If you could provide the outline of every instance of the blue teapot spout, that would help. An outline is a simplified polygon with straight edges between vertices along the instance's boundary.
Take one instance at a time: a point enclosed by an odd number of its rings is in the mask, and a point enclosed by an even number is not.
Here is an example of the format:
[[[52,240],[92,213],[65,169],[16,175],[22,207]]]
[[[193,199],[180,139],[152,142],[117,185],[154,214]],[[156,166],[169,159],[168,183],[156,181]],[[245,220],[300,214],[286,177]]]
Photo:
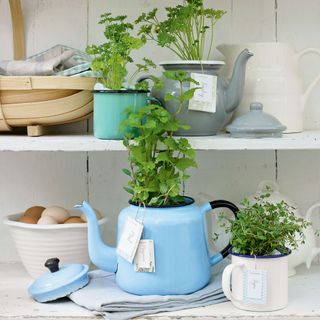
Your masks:
[[[253,55],[248,49],[244,49],[238,56],[234,65],[232,76],[230,80],[229,85],[227,89],[226,94],[227,101],[225,111],[228,113],[233,112],[240,103],[243,96],[245,81],[246,66],[247,62]]]
[[[86,215],[88,228],[88,249],[90,258],[93,263],[100,269],[110,272],[116,272],[117,268],[117,261],[116,248],[109,247],[101,239],[98,221],[95,213],[93,209],[88,202],[84,201],[82,202],[84,203],[74,206],[75,208],[80,210]]]

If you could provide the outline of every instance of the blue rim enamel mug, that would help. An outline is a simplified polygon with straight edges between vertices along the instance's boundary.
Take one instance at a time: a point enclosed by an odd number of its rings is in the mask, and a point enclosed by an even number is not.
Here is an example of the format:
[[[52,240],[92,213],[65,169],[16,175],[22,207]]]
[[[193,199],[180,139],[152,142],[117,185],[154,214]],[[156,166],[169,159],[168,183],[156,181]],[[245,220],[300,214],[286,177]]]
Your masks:
[[[93,124],[94,137],[101,139],[110,139],[121,140],[126,134],[130,132],[128,128],[125,128],[121,131],[119,127],[123,120],[127,119],[126,109],[130,108],[134,111],[148,104],[149,100],[156,100],[153,98],[148,96],[148,91],[144,90],[94,90],[94,101]]]

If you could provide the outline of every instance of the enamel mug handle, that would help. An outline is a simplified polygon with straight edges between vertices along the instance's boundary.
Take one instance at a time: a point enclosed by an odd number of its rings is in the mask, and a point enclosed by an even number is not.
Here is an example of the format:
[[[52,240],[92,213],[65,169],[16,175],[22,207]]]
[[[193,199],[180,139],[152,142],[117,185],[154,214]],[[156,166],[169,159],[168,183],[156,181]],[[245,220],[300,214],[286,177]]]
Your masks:
[[[230,202],[225,200],[214,200],[216,201],[211,201],[207,210],[205,211],[208,212],[212,210],[212,209],[221,208],[227,208],[231,210],[235,217],[236,219],[237,217],[237,213],[239,210],[237,206]],[[217,253],[210,257],[210,265],[212,266],[216,264],[228,256],[230,248],[231,248],[231,244],[229,242],[229,244],[218,253]]]
[[[148,98],[147,99],[150,104],[154,104],[164,107],[164,105],[162,101],[157,98],[156,98],[152,96],[148,96]],[[138,83],[146,80],[150,80],[153,81],[152,79],[152,75],[147,74],[147,75],[140,76],[137,80],[136,82]]]
[[[241,264],[229,264],[224,270],[222,276],[222,288],[224,293],[227,298],[233,302],[238,301],[240,301],[234,297],[233,297],[231,289],[231,276],[234,269],[238,268],[242,268],[244,266]]]
[[[162,102],[158,99],[152,96],[148,96],[147,99],[147,101],[151,104],[160,105],[158,106],[164,107]]]

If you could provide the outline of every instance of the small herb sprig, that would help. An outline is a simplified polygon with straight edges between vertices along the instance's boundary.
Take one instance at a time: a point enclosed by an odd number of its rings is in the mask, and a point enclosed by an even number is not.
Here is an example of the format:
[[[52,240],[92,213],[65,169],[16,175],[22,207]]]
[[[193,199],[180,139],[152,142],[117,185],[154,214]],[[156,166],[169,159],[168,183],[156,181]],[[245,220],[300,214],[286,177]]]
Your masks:
[[[288,254],[291,251],[287,248],[296,249],[300,243],[305,243],[305,236],[303,230],[312,224],[295,215],[292,211],[295,208],[290,207],[286,202],[282,201],[278,203],[271,203],[268,201],[269,193],[256,196],[254,204],[247,199],[242,200],[240,211],[237,214],[239,219],[232,220],[221,214],[219,219],[220,221],[220,226],[224,228],[226,232],[231,234],[231,243],[233,252],[246,255],[257,256],[272,255],[276,253]]]
[[[143,35],[137,37],[130,35],[134,28],[133,23],[126,22],[127,16],[124,15],[113,17],[111,13],[102,13],[99,23],[104,25],[104,35],[107,41],[106,43],[99,45],[91,45],[86,48],[86,53],[94,56],[91,66],[91,70],[98,72],[101,76],[101,81],[108,89],[119,90],[124,86],[124,81],[127,74],[127,65],[134,62],[131,56],[132,51],[137,50],[144,46],[146,42],[146,37]],[[147,72],[150,68],[154,68],[157,66],[149,59],[143,57],[143,63],[139,64],[136,64],[136,71],[129,79],[127,85],[130,87],[135,77],[139,72]],[[137,85],[141,87],[145,86],[146,83]]]
[[[166,206],[184,203],[184,190],[181,192],[180,188],[190,176],[186,172],[189,168],[197,166],[195,159],[195,152],[185,138],[173,139],[173,133],[181,128],[187,130],[189,127],[180,124],[176,117],[178,113],[172,115],[160,105],[149,105],[141,108],[134,112],[128,108],[128,119],[123,122],[121,126],[126,126],[138,132],[136,137],[130,134],[126,136],[123,142],[128,151],[129,169],[123,169],[123,172],[130,177],[128,184],[124,189],[132,195],[132,202],[149,206]],[[192,98],[196,88],[183,91],[183,84],[186,82],[197,82],[189,78],[186,72],[180,71],[175,72],[172,71],[163,73],[165,77],[179,82],[181,90],[179,97],[168,93],[164,99],[169,100],[175,99],[178,100],[181,109],[184,102]]]
[[[207,58],[208,60],[213,47],[214,37],[214,28],[216,24],[227,11],[221,10],[216,10],[208,8],[204,8],[203,0],[186,0],[183,5],[178,5],[175,7],[167,7],[166,10],[167,15],[165,21],[160,21],[157,16],[157,8],[147,13],[142,13],[135,22],[141,25],[138,35],[143,35],[149,40],[155,41],[159,46],[168,48],[178,56],[182,60],[204,60],[205,42],[209,43]],[[209,40],[207,42],[207,36],[210,31]]]

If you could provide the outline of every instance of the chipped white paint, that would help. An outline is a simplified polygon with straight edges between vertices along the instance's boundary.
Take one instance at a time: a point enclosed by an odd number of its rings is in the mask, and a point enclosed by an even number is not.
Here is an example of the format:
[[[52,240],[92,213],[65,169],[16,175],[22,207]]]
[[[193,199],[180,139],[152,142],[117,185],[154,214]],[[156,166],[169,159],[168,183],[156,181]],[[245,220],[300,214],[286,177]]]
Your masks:
[[[34,280],[29,276],[20,264],[0,264],[0,320],[7,319],[26,319],[31,318],[46,319],[55,319],[63,317],[63,319],[90,319],[94,318],[92,313],[72,303],[66,299],[65,301],[42,304],[36,302],[28,295],[27,290]]]
[[[125,151],[122,140],[103,140],[97,139],[91,134],[81,134],[55,135],[51,135],[39,137],[31,137],[20,135],[0,135],[0,151],[57,151],[78,152],[113,151]],[[187,137],[193,148],[204,151],[207,150],[246,150],[250,151],[265,150],[320,150],[320,131],[305,131],[305,132],[293,134],[285,134],[281,139],[277,138],[254,139],[236,138],[232,138],[227,134],[220,134],[216,136],[196,137]]]
[[[14,137],[0,134],[0,218],[9,213],[22,211],[29,206],[38,203],[47,205],[57,204],[69,207],[83,199],[89,199],[92,205],[109,216],[108,231],[105,236],[110,243],[114,243],[118,211],[127,204],[128,196],[122,189],[127,179],[120,171],[126,164],[126,154],[120,141],[101,141],[88,136],[47,136],[39,138]],[[241,198],[254,192],[258,183],[265,179],[277,179],[282,192],[297,202],[303,213],[307,207],[320,199],[320,163],[319,159],[320,145],[320,133],[308,132],[301,135],[289,135],[280,140],[231,140],[224,137],[194,138],[190,139],[193,146],[201,150],[198,154],[199,168],[191,171],[191,178],[187,185],[187,194],[199,198],[200,193],[239,202]],[[215,6],[229,11],[216,29],[216,45],[223,42],[284,41],[291,42],[297,50],[306,47],[320,47],[318,32],[320,28],[320,0],[215,0]],[[124,3],[131,21],[141,12],[158,6],[163,13],[163,7],[176,4],[180,0],[133,0],[129,1],[75,0],[22,0],[27,36],[27,54],[31,55],[59,43],[82,49],[88,44],[103,41],[101,26],[97,24],[100,13],[108,10],[124,14]],[[234,309],[228,304],[218,306],[218,313],[211,307],[162,316],[157,319],[176,319],[182,316],[186,319],[266,319],[277,319],[281,316],[295,320],[302,319],[304,315],[314,318],[320,317],[319,305],[314,299],[319,296],[318,288],[311,284],[319,282],[315,269],[309,275],[310,283],[301,276],[296,278],[298,290],[291,290],[292,304],[281,313],[251,315]],[[28,282],[20,269],[0,268],[0,319],[6,319],[10,316],[18,318],[23,316],[55,319],[62,315],[66,319],[89,319],[90,314],[59,306],[53,313],[43,312],[42,308],[18,303],[15,299],[24,293]],[[11,25],[7,0],[0,0],[0,60],[12,58]],[[314,90],[305,110],[304,124],[309,130],[320,129],[319,90]],[[19,261],[8,232],[0,222],[0,261]],[[303,59],[300,69],[306,87],[320,70],[320,57],[311,55]],[[152,56],[155,62],[172,59],[171,53],[148,44],[144,51],[133,56],[138,60],[145,56]],[[54,133],[85,133],[89,124],[84,121],[79,124],[59,126],[50,129]],[[68,151],[64,152],[11,152],[12,151]],[[9,292],[11,297],[6,300],[2,299],[2,295]],[[21,285],[17,291],[10,291],[9,286],[14,287]],[[213,56],[222,58],[216,51]],[[205,0],[208,5],[213,1]]]
[[[320,288],[318,284],[320,280],[320,266],[316,263],[308,272],[304,266],[298,268],[298,273],[295,277],[289,278],[289,303],[286,309],[273,312],[265,312],[261,313],[249,312],[237,309],[229,302],[219,304],[205,307],[141,317],[140,320],[145,319],[169,320],[178,319],[188,320],[191,319],[199,319],[203,320],[216,319],[237,320],[241,319],[278,320],[300,320],[306,318],[310,320],[315,320],[320,318],[320,306],[319,302]],[[26,289],[33,281],[22,268],[21,264],[0,264],[0,320],[21,319],[57,319],[70,320],[77,319],[81,320],[86,319],[100,319],[87,310],[78,306],[66,299],[61,301],[44,304],[37,303],[28,296]]]

